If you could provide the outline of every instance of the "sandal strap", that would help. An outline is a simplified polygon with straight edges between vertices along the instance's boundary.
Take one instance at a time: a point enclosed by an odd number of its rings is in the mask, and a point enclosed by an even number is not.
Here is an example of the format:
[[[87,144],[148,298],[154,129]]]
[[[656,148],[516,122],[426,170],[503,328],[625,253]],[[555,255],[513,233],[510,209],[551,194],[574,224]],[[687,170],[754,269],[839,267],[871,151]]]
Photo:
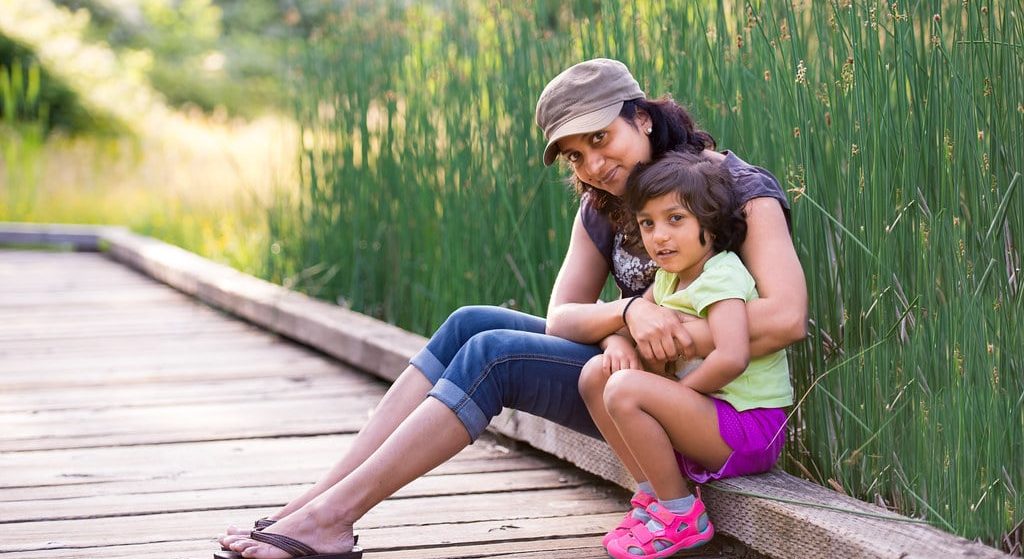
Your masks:
[[[653,540],[654,536],[646,526],[644,523],[640,523],[629,530],[629,534],[635,539],[640,546],[645,546]]]
[[[265,543],[278,548],[286,552],[294,558],[298,558],[318,554],[315,550],[307,545],[299,541],[284,535],[260,531],[254,531],[250,533],[250,538],[261,543]]]
[[[658,521],[667,528],[679,519],[689,525],[696,523],[699,518],[705,511],[703,503],[700,499],[696,499],[693,505],[689,511],[685,513],[674,513],[658,503],[654,503],[647,507],[647,513]]]
[[[277,521],[267,518],[266,516],[255,521],[254,527],[258,532],[274,524]]]
[[[651,503],[655,501],[654,497],[642,491],[637,491],[633,496],[630,501],[632,506],[636,508],[646,509]]]

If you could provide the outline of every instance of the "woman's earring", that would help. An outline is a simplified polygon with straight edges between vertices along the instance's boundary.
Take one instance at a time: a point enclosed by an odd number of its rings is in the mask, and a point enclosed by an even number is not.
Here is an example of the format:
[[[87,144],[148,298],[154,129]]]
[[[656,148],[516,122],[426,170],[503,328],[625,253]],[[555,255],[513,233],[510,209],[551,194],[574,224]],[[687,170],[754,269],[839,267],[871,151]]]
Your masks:
[[[653,127],[648,127],[646,130],[646,134],[649,135],[653,132]]]

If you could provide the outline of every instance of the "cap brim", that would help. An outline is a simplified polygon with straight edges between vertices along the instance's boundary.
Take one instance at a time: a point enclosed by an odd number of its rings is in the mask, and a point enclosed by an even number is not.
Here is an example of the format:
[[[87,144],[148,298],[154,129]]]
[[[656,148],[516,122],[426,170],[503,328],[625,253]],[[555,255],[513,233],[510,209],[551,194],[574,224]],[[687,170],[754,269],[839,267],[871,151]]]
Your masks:
[[[620,101],[611,105],[577,117],[568,121],[554,130],[551,134],[544,152],[544,165],[549,166],[554,162],[559,153],[557,142],[561,139],[572,135],[593,132],[608,126],[621,112],[624,102]]]

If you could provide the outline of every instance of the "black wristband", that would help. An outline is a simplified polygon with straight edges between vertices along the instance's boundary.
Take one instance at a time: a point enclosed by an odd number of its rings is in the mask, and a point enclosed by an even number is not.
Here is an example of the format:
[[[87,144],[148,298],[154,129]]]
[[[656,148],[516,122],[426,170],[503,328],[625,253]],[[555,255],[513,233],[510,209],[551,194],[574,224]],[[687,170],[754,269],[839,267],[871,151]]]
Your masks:
[[[624,308],[622,312],[622,319],[624,326],[628,327],[626,320],[626,314],[631,305],[638,299],[642,298],[642,296],[633,296],[629,301]]]

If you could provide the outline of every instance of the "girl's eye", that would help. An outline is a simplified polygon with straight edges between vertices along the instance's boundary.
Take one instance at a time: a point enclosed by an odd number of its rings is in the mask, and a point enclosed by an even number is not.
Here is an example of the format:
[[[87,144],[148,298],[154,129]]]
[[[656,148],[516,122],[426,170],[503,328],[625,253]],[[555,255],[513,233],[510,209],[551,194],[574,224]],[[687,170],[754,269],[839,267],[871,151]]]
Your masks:
[[[639,226],[642,228],[649,228],[653,226],[653,220],[649,219],[640,219],[639,221],[638,219]]]
[[[681,214],[671,214],[669,218],[670,223],[671,222],[678,222],[683,220],[684,216]]]
[[[598,144],[604,140],[607,134],[604,130],[593,134],[590,141],[594,144]]]
[[[567,161],[571,164],[576,164],[580,158],[580,154],[577,152],[570,152],[564,156]]]

